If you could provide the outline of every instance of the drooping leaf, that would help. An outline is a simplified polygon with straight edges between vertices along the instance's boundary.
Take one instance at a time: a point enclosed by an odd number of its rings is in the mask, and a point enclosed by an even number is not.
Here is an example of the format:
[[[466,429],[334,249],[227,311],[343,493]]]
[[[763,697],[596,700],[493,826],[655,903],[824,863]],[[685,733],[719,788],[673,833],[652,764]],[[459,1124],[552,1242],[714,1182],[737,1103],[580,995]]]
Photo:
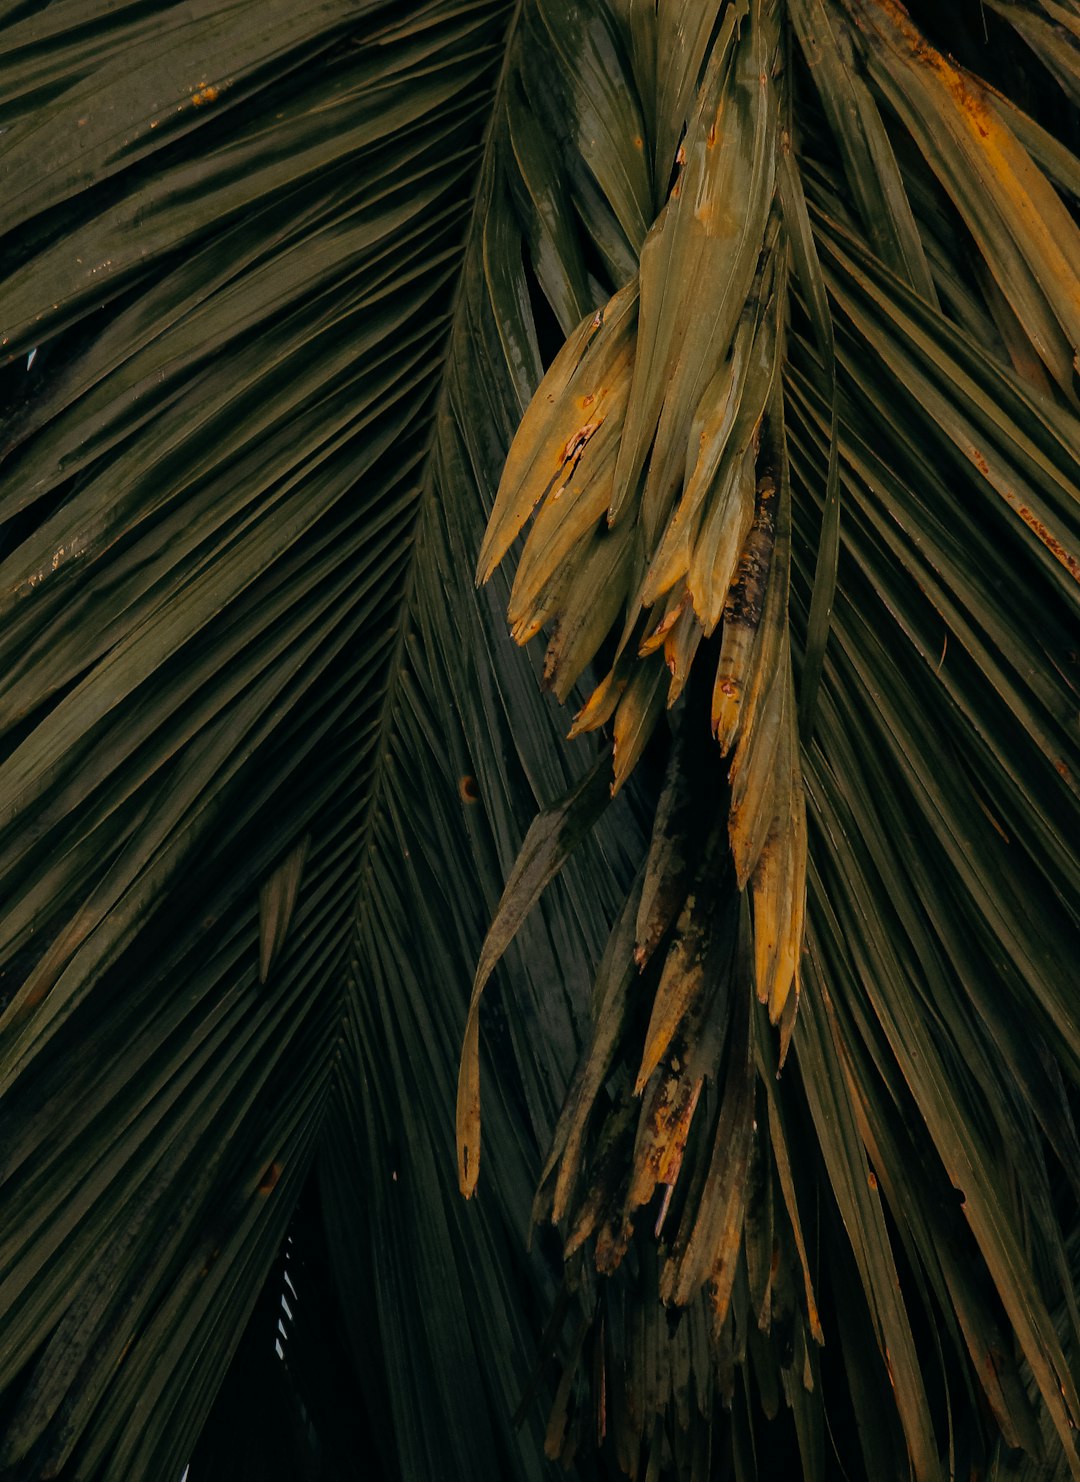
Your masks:
[[[474,1192],[479,1174],[480,1116],[479,1081],[479,1011],[483,991],[493,970],[543,890],[563,864],[577,842],[589,832],[610,797],[606,759],[602,759],[566,796],[540,813],[529,828],[484,941],[472,989],[457,1095],[457,1133],[461,1190],[467,1197]]]
[[[1072,0],[1002,0],[980,12],[887,0],[466,0],[121,6],[68,0],[7,7],[0,50],[0,143],[10,204],[0,241],[3,568],[0,710],[0,1030],[2,1414],[8,1475],[107,1478],[348,1473],[357,1454],[402,1477],[546,1477],[549,1455],[584,1477],[1076,1475],[1077,1022],[1068,971],[1076,946],[1078,449],[1074,370],[1077,20]],[[523,843],[536,877],[500,924],[501,989],[471,1021],[473,1069],[485,1060],[485,1177],[467,1205],[458,1198],[452,1111],[469,982]],[[599,731],[595,822],[526,915],[560,843],[531,854],[533,815],[586,780],[596,745],[565,737]],[[524,1245],[537,1180],[536,1214],[559,1225]],[[271,1346],[283,1287],[297,1304]]]

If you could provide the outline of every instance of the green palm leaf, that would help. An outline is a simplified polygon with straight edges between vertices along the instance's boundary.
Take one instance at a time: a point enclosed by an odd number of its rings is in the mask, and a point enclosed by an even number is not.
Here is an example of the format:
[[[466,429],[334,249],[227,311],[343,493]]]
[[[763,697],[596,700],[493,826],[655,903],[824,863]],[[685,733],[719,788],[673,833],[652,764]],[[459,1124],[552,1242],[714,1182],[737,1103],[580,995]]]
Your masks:
[[[1077,913],[1078,267],[1077,8],[999,0],[982,23],[927,13],[931,39],[892,0],[479,0],[125,4],[9,4],[0,59],[4,218],[0,817],[2,912],[0,1476],[98,1479],[252,1477],[544,1477],[556,1460],[588,1477],[1077,1475],[1077,1026],[1072,989]]]

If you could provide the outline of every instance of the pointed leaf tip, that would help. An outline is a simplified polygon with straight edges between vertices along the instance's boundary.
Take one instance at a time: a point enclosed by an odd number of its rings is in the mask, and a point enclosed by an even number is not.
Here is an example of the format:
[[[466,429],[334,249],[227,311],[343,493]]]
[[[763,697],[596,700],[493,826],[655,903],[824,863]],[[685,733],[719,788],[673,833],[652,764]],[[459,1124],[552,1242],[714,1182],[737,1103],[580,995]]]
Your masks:
[[[512,869],[482,947],[472,989],[459,1070],[456,1110],[456,1131],[460,1191],[468,1199],[475,1189],[479,1172],[480,1139],[479,1011],[481,999],[490,975],[542,893],[582,838],[588,833],[610,799],[607,777],[607,757],[601,757],[590,771],[577,781],[561,799],[540,813],[531,824]]]

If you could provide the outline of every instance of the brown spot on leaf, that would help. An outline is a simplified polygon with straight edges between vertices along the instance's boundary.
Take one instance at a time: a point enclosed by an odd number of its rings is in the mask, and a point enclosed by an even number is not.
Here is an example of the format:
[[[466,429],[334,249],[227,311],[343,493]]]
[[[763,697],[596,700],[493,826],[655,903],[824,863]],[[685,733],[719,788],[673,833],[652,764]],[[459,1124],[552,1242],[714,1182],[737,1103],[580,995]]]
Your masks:
[[[1027,506],[1016,502],[1015,507],[1019,515],[1044,545],[1066,569],[1075,580],[1080,581],[1080,560],[1059,541]]]
[[[576,464],[588,442],[601,424],[597,422],[588,422],[575,432],[562,450],[559,456],[560,467],[569,462]]]
[[[756,630],[761,618],[765,591],[775,542],[776,484],[771,475],[765,473],[759,481],[753,522],[738,562],[723,615],[724,625],[740,625]]]
[[[472,804],[478,802],[480,797],[480,790],[476,778],[471,775],[465,774],[459,780],[458,787],[459,795],[465,804]]]
[[[989,137],[993,122],[983,89],[979,87],[977,80],[932,46],[911,20],[905,7],[896,0],[873,0],[873,8],[886,14],[902,36],[915,62],[935,74],[982,137]],[[857,0],[857,8],[865,14],[870,8],[865,0]],[[865,27],[860,22],[860,28],[865,32]]]
[[[277,1160],[273,1160],[264,1173],[256,1191],[261,1195],[267,1196],[272,1192],[279,1182],[283,1169],[282,1163]]]
[[[1080,558],[1065,547],[1030,508],[1020,501],[1012,490],[992,479],[989,465],[984,455],[977,448],[971,447],[968,454],[981,474],[990,481],[1010,506],[1028,526],[1046,548],[1065,568],[1075,580],[1080,581]]]

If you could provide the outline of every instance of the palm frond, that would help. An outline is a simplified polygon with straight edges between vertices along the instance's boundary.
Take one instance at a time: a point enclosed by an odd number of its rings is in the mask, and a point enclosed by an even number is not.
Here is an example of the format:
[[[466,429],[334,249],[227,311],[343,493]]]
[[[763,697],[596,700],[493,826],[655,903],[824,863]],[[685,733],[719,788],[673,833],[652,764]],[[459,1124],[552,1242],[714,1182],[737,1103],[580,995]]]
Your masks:
[[[1078,282],[1077,10],[1070,0],[994,0],[984,19],[886,0],[441,0],[129,6],[9,5],[0,64],[7,215],[0,243],[3,422],[0,750],[2,1180],[0,1474],[81,1478],[350,1475],[361,1448],[390,1476],[651,1477],[1077,1475],[1077,1021],[1071,988],[1077,917]]]
[[[331,1085],[360,861],[382,752],[386,683],[400,661],[406,580],[424,471],[424,419],[430,419],[505,20],[498,6],[373,6],[165,8],[161,17],[87,4],[11,19],[4,42],[5,147],[12,190],[2,307],[12,413],[6,424],[3,814],[8,982],[2,1032],[5,1200],[3,1385],[8,1396],[2,1463],[13,1475],[180,1476],[282,1237],[313,1156]]]
[[[621,783],[620,712],[629,705],[637,728],[657,726],[655,648],[665,648],[675,736],[707,730],[711,716],[699,676],[718,675],[711,719],[722,745],[714,758],[672,742],[679,776],[701,805],[673,852],[667,803],[659,803],[651,855],[671,872],[672,905],[645,945],[617,926],[598,977],[594,1025],[537,1207],[562,1227],[568,1263],[591,1232],[602,1273],[656,1241],[659,1297],[680,1306],[708,1290],[714,1352],[728,1351],[791,1406],[806,1476],[821,1476],[821,1394],[810,1338],[825,1339],[802,1246],[800,1192],[785,1180],[786,1148],[765,1133],[746,1079],[745,997],[753,981],[793,1058],[771,1097],[816,1145],[820,1182],[801,1199],[835,1201],[906,1444],[906,1464],[863,1446],[868,1475],[941,1476],[945,1463],[984,1466],[996,1426],[1006,1446],[1040,1452],[1039,1407],[1056,1432],[1051,1450],[1076,1470],[1075,1307],[1065,1236],[1075,1195],[1073,1011],[1067,969],[1076,945],[1076,677],[1065,658],[1078,604],[1077,227],[1070,206],[1032,156],[1056,157],[987,84],[935,48],[891,0],[826,4],[721,6],[684,114],[664,125],[679,151],[657,162],[671,190],[644,241],[637,273],[555,358],[511,448],[480,565],[486,575],[541,500],[519,560],[509,613],[515,638],[577,626],[590,597],[565,582],[568,564],[631,524],[633,556],[618,581],[619,605],[583,658],[614,651],[614,663],[574,728],[614,721],[614,788]],[[786,1195],[788,1284],[807,1278],[787,1350],[755,1355],[738,1289],[755,1267],[752,1165]],[[864,1375],[848,1389],[865,1437],[883,1400]],[[806,981],[810,1000],[795,1026],[804,887],[808,890]],[[623,973],[637,961],[646,1008],[626,1014]],[[634,47],[659,54],[659,13],[632,32]],[[680,1418],[677,1382],[664,1401],[677,1472]],[[734,743],[726,789],[704,779]],[[1069,1294],[1064,1338],[1051,1317],[1059,1290]],[[813,1259],[844,1269],[834,1238]],[[789,650],[801,682],[800,748]],[[752,1312],[773,1332],[759,1283]],[[594,1375],[592,1404],[617,1404]],[[810,847],[803,844],[803,773]]]

